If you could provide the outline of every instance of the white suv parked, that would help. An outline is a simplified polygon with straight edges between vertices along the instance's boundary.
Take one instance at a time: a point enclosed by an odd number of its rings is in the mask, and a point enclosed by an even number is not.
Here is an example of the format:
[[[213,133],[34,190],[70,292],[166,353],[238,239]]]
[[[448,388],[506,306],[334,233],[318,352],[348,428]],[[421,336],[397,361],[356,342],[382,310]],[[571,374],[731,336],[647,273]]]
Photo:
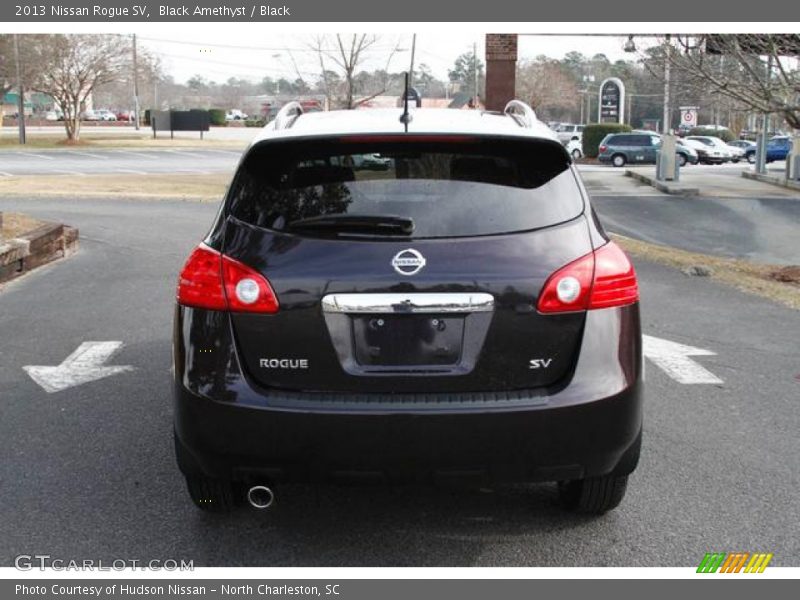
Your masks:
[[[583,132],[585,125],[578,124],[560,123],[555,131],[559,140],[562,144],[566,144],[572,140],[577,140],[582,141]]]

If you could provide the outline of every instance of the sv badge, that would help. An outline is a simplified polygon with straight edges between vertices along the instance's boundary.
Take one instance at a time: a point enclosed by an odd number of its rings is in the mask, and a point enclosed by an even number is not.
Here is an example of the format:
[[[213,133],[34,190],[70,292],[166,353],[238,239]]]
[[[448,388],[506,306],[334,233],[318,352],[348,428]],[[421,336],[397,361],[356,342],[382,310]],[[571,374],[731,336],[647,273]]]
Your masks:
[[[548,368],[552,362],[552,357],[547,359],[531,359],[529,362],[529,368],[532,369]]]

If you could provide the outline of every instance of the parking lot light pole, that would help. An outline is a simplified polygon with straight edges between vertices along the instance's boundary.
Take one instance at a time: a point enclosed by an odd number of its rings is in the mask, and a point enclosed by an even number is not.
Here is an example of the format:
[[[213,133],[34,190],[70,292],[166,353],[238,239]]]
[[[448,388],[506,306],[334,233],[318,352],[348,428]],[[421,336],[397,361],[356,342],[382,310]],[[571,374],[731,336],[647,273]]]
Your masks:
[[[19,142],[22,145],[26,144],[26,131],[25,124],[24,101],[24,97],[22,73],[20,63],[20,55],[19,50],[18,35],[14,34],[13,38],[14,42],[15,63],[18,98],[18,116]]]
[[[757,173],[763,174],[767,173],[766,153],[769,134],[770,117],[769,113],[765,112],[762,117],[762,129],[761,134],[757,137],[756,160],[755,168]],[[772,64],[772,54],[770,53],[767,57],[765,85],[768,90],[771,86]]]
[[[670,102],[670,62],[671,39],[670,34],[667,34],[665,39],[664,56],[664,94],[663,115],[662,134],[669,134],[671,127]]]
[[[135,130],[140,130],[139,116],[140,108],[139,103],[138,80],[137,42],[135,33],[132,37],[133,82],[134,86],[134,118]]]

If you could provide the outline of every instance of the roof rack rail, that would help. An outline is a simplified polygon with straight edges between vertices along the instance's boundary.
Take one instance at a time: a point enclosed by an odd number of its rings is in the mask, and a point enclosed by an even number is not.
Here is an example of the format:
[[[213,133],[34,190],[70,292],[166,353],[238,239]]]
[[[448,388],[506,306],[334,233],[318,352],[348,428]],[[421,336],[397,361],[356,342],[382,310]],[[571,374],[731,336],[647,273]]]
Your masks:
[[[506,105],[503,111],[503,113],[511,117],[522,127],[531,128],[536,121],[538,120],[534,111],[529,105],[519,100],[511,100]]]
[[[304,113],[302,105],[297,101],[290,101],[279,110],[274,120],[275,126],[275,130],[285,129],[290,128],[298,117]]]

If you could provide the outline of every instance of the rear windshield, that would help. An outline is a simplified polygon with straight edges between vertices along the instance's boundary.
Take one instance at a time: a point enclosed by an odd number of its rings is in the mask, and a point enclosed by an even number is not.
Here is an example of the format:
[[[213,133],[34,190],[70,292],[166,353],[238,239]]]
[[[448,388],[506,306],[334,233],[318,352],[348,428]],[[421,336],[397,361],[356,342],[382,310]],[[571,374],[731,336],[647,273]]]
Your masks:
[[[251,150],[240,167],[229,194],[229,213],[242,221],[268,229],[317,236],[333,236],[331,229],[308,231],[293,228],[302,220],[339,215],[412,219],[414,231],[401,234],[410,239],[498,234],[542,228],[573,219],[583,212],[583,200],[566,152],[558,143],[546,140],[512,141],[493,138],[426,138],[408,135],[402,139],[358,137],[323,140],[262,143]]]

